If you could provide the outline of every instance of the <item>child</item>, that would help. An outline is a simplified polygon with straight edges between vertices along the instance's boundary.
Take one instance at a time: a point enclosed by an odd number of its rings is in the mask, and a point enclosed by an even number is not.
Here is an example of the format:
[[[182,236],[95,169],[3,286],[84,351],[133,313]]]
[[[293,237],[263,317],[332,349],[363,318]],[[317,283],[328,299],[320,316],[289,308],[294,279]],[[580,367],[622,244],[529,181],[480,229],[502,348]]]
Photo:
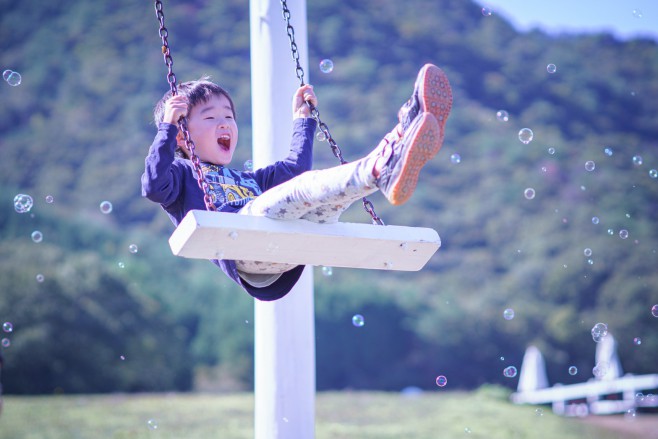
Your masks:
[[[150,200],[161,204],[176,226],[191,209],[205,210],[204,193],[199,187],[184,138],[175,125],[181,117],[186,116],[189,132],[214,204],[218,211],[250,215],[260,215],[278,219],[305,219],[320,223],[336,222],[341,214],[352,203],[380,189],[394,206],[406,202],[413,192],[422,166],[437,153],[442,144],[445,124],[452,104],[452,95],[447,76],[437,67],[428,63],[419,72],[412,97],[398,112],[399,122],[371,153],[358,161],[323,170],[311,171],[313,140],[316,124],[305,101],[317,106],[317,99],[310,84],[300,87],[293,96],[293,135],[288,158],[249,173],[228,168],[238,141],[238,131],[232,99],[226,91],[206,78],[181,84],[175,97],[167,92],[155,107],[154,116],[158,131],[145,161],[145,171],[142,177],[142,194]],[[276,300],[287,294],[301,276],[304,266],[253,261],[213,260],[229,277],[258,300]]]

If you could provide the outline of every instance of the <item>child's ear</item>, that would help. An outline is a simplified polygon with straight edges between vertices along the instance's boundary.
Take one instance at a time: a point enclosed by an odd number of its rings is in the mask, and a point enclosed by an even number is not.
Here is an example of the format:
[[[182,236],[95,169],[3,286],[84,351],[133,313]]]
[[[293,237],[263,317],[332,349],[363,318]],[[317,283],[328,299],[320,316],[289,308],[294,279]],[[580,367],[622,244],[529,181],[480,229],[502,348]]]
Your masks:
[[[180,130],[179,130],[176,136],[177,146],[183,148],[186,146],[184,136]]]
[[[189,150],[188,150],[184,136],[180,130],[179,130],[176,137],[177,145],[177,147],[181,149],[185,155],[185,156],[189,157]]]

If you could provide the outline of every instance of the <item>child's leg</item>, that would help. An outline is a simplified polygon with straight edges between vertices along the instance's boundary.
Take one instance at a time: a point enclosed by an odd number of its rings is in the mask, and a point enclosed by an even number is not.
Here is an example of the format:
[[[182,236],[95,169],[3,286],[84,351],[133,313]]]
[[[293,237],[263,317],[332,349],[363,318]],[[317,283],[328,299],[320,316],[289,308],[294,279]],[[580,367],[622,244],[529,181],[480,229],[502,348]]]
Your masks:
[[[397,205],[406,202],[414,191],[420,171],[426,162],[434,156],[442,146],[445,124],[451,108],[452,95],[447,76],[437,67],[428,63],[419,71],[411,98],[401,109],[398,115],[400,123],[391,131],[369,155],[358,161],[323,170],[307,172],[267,191],[247,204],[239,213],[265,216],[280,219],[295,219],[302,218],[321,223],[337,221],[340,215],[350,204],[380,188],[391,203]]]
[[[243,214],[260,215],[278,219],[296,219],[301,218],[320,223],[336,222],[341,213],[345,210],[355,201],[376,191],[377,189],[372,171],[377,157],[372,154],[360,160],[331,168],[306,172],[265,192],[247,204],[239,213]]]

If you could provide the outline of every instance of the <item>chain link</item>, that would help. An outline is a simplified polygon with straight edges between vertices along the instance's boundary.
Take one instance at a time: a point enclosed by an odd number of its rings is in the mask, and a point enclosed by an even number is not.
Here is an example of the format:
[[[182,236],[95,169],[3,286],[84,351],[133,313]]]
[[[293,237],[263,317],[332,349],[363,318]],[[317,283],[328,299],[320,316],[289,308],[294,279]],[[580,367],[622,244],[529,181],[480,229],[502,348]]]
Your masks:
[[[181,117],[178,122],[178,127],[183,134],[186,146],[189,152],[193,167],[196,174],[197,181],[199,188],[204,192],[204,203],[208,211],[216,211],[210,191],[210,187],[206,181],[201,167],[200,162],[195,150],[195,145],[191,138],[187,125],[187,121],[186,117]],[[173,59],[171,55],[168,40],[168,31],[164,23],[164,18],[163,5],[161,0],[155,0],[155,9],[159,24],[159,32],[162,42],[162,50],[164,61],[168,69],[167,80],[170,86],[172,96],[177,95],[176,77],[173,71]]]
[[[295,41],[294,29],[290,22],[291,14],[288,8],[286,0],[280,0],[282,8],[282,13],[283,17],[286,22],[286,28],[288,37],[290,42],[290,46],[292,57],[296,64],[296,74],[301,86],[305,85],[304,78],[304,71],[300,63],[300,57],[297,45]],[[341,165],[348,163],[343,157],[341,150],[331,135],[329,128],[321,119],[319,110],[310,102],[306,102],[310,109],[311,115],[317,122],[319,128],[323,134],[326,140],[329,144],[335,157],[339,160]],[[362,200],[365,211],[371,216],[373,224],[384,225],[383,220],[375,213],[374,206],[365,196]]]

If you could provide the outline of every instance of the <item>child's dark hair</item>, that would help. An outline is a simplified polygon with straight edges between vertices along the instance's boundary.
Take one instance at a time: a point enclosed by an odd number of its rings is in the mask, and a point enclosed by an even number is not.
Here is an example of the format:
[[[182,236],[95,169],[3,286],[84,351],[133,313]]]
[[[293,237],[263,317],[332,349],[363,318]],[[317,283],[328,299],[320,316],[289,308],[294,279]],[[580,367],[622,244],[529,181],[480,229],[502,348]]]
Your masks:
[[[210,77],[204,76],[198,80],[181,83],[177,86],[178,94],[186,96],[189,102],[188,107],[188,115],[192,108],[201,103],[208,102],[214,96],[222,96],[226,97],[230,104],[234,119],[236,119],[235,109],[233,101],[231,97],[227,91],[218,85],[210,81]],[[158,102],[154,109],[154,121],[156,126],[164,120],[164,109],[166,101],[173,95],[170,89]],[[176,148],[176,155],[182,157],[186,157],[181,148]]]

